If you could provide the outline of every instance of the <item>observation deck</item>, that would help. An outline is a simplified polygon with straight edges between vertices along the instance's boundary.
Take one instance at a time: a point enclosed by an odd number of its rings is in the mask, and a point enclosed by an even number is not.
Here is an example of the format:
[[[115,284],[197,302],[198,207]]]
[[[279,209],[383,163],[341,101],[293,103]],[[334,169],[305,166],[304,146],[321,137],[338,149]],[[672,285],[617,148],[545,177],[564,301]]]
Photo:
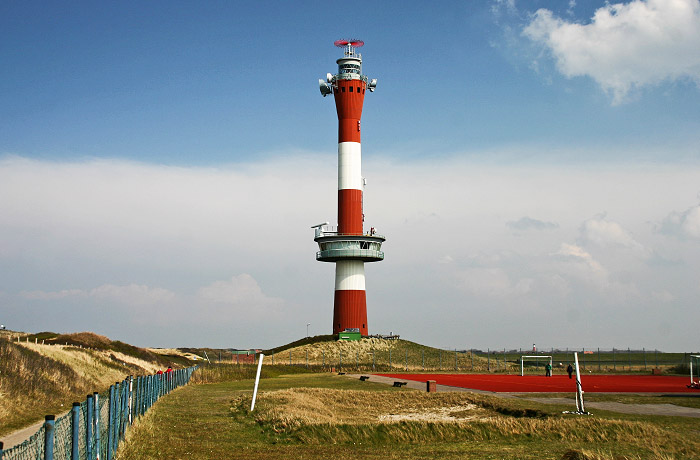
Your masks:
[[[315,236],[314,240],[319,244],[319,250],[316,254],[316,260],[326,262],[336,262],[340,260],[359,260],[365,262],[374,262],[384,260],[384,254],[381,250],[381,246],[386,238],[382,235],[376,234],[373,229],[362,234],[348,234],[338,233],[337,229],[329,227],[315,227]]]

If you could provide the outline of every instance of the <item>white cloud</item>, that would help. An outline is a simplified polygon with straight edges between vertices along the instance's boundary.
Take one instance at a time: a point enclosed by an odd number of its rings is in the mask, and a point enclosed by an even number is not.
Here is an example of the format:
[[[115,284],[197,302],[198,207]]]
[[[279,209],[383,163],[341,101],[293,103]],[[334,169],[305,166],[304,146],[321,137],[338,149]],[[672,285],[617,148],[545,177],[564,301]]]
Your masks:
[[[304,333],[308,322],[316,333],[328,333],[333,311],[334,266],[315,262],[312,224],[336,218],[335,154],[253,165],[234,165],[218,168],[181,168],[114,161],[55,163],[6,157],[0,160],[0,197],[0,243],[0,262],[3,324],[30,330],[93,330],[111,337],[151,345],[273,346]],[[696,194],[700,170],[683,166],[639,165],[576,168],[553,165],[488,165],[452,158],[440,163],[407,164],[374,158],[363,163],[372,180],[365,191],[366,224],[386,235],[385,262],[367,265],[368,312],[371,331],[404,331],[440,318],[440,328],[416,329],[416,340],[447,345],[460,343],[464,322],[476,315],[483,326],[472,333],[473,344],[487,346],[494,329],[514,340],[530,340],[514,325],[526,323],[552,324],[541,332],[555,342],[557,326],[568,327],[565,311],[578,310],[582,318],[604,312],[620,332],[652,329],[652,321],[628,329],[626,317],[672,295],[677,312],[696,319],[700,249],[691,235],[695,212],[678,213],[675,230],[688,229],[687,238],[665,238],[648,225]],[[634,242],[674,264],[644,264]],[[488,325],[507,314],[512,321]],[[511,226],[531,228],[516,235]]]
[[[673,295],[673,294],[666,290],[661,290],[663,291],[656,291],[652,292],[652,295],[654,299],[660,302],[665,303],[671,302],[675,300],[676,300],[676,296]]]
[[[72,305],[73,315],[77,315],[80,310],[84,311],[82,318],[72,319],[77,324],[86,321],[92,323],[92,328],[110,328],[117,320],[107,318],[116,317],[120,326],[140,330],[150,330],[149,338],[168,339],[168,331],[189,330],[207,330],[224,327],[248,327],[267,319],[272,315],[279,315],[283,299],[267,296],[254,278],[247,274],[242,274],[223,281],[215,281],[193,293],[172,291],[164,288],[133,284],[127,285],[106,284],[90,289],[75,289],[55,291],[20,291],[16,297],[28,301],[34,306],[45,305],[50,308],[56,305]]]
[[[29,300],[48,301],[60,299],[90,299],[97,302],[105,302],[115,303],[123,306],[138,307],[172,302],[176,297],[175,293],[166,289],[134,284],[120,286],[118,285],[107,284],[88,290],[78,289],[71,289],[56,291],[21,291],[18,295],[22,298]]]
[[[555,255],[562,256],[577,263],[581,263],[587,267],[591,272],[605,276],[607,276],[607,271],[587,252],[582,248],[576,245],[562,243],[560,248]]]
[[[269,297],[263,294],[262,290],[254,278],[248,274],[242,274],[225,281],[217,281],[198,290],[198,297],[206,301],[234,305],[242,305],[248,308],[259,308],[276,307],[282,305],[282,299]]]
[[[37,291],[21,291],[18,295],[22,298],[30,300],[52,300],[76,297],[87,297],[88,293],[85,291],[77,289],[68,289],[53,292]]]
[[[634,0],[628,3],[607,4],[597,10],[589,24],[578,24],[555,17],[551,10],[541,9],[536,12],[532,20],[524,29],[523,34],[548,49],[554,57],[558,70],[567,77],[588,76],[594,79],[604,90],[612,95],[614,105],[623,102],[632,89],[656,85],[666,81],[690,79],[700,86],[700,0]]]
[[[510,221],[505,224],[509,227],[514,230],[548,230],[555,229],[559,227],[557,223],[551,222],[543,221],[525,216],[521,218],[516,221]]]
[[[700,238],[700,205],[689,208],[682,212],[673,211],[664,219],[658,227],[659,231],[664,234],[680,237],[696,238]]]
[[[500,15],[503,10],[507,13],[514,13],[517,11],[515,3],[515,0],[493,0],[491,6],[491,12],[496,15]]]
[[[500,297],[505,297],[511,293],[512,285],[509,277],[501,268],[470,268],[457,273],[457,277],[459,281],[458,287],[473,294],[480,295]]]
[[[449,264],[455,261],[454,260],[450,255],[446,255],[444,256],[443,256],[438,259],[438,263],[443,264]]]
[[[614,245],[629,248],[640,251],[644,250],[643,246],[632,237],[619,223],[610,221],[603,216],[599,216],[586,220],[581,227],[581,237],[583,241],[601,246],[607,246]]]

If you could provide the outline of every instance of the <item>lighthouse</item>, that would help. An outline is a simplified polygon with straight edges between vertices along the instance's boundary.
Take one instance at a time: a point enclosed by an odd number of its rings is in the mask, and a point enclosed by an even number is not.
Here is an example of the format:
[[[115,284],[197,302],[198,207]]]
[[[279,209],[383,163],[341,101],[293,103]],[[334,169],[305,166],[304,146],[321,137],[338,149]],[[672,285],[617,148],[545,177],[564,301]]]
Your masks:
[[[315,256],[318,261],[335,263],[335,293],[334,297],[333,334],[349,331],[358,332],[363,336],[368,336],[367,312],[365,284],[365,263],[381,261],[385,257],[380,248],[386,237],[376,233],[374,227],[367,227],[364,222],[363,203],[363,193],[366,182],[361,171],[361,117],[366,91],[373,92],[377,83],[376,79],[369,80],[362,72],[362,55],[356,52],[365,43],[360,40],[338,40],[333,43],[343,50],[343,56],[337,59],[338,70],[336,74],[327,73],[326,80],[319,79],[320,92],[323,96],[334,95],[338,121],[338,208],[337,227],[330,227],[328,222],[314,226],[315,232],[314,241],[318,243],[319,249]]]

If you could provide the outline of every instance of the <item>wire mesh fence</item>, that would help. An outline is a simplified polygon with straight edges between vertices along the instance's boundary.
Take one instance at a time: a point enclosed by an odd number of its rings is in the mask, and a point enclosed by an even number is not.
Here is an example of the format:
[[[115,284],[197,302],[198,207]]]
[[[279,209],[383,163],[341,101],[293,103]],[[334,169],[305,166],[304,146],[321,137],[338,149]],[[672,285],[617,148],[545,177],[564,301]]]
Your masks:
[[[124,381],[115,383],[105,393],[88,395],[85,401],[73,405],[72,410],[56,419],[52,416],[47,416],[45,422],[36,433],[22,443],[5,451],[0,443],[0,460],[111,460],[128,428],[138,416],[142,415],[161,397],[178,387],[187,384],[196,367],[190,367],[160,374],[137,377],[127,377]]]

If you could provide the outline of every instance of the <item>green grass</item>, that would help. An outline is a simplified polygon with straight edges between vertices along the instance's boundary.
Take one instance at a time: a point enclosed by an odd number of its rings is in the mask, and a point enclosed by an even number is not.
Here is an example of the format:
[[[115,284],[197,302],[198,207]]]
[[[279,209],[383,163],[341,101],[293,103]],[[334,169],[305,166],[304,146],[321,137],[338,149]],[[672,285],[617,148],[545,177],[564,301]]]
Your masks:
[[[248,412],[253,383],[251,379],[187,386],[160,400],[146,416],[142,417],[128,433],[126,442],[117,453],[116,460],[173,458],[209,459],[216,458],[257,459],[282,458],[291,460],[340,458],[375,459],[522,459],[560,459],[569,450],[588,451],[590,459],[692,458],[700,449],[696,420],[678,417],[656,417],[607,413],[589,417],[562,416],[560,407],[513,398],[507,399],[464,393],[449,398],[466,398],[478,405],[480,413],[488,416],[474,422],[459,424],[416,422],[397,422],[380,425],[368,423],[336,423],[304,424],[289,429],[268,421],[265,414],[277,405],[265,402],[275,391],[302,388],[321,388],[329,391],[315,391],[320,395],[337,395],[339,390],[354,390],[346,407],[335,408],[350,413],[364,395],[404,401],[409,394],[425,399],[425,393],[342,377],[330,374],[273,375],[285,371],[282,367],[274,370],[260,384],[260,400],[254,414]]]

